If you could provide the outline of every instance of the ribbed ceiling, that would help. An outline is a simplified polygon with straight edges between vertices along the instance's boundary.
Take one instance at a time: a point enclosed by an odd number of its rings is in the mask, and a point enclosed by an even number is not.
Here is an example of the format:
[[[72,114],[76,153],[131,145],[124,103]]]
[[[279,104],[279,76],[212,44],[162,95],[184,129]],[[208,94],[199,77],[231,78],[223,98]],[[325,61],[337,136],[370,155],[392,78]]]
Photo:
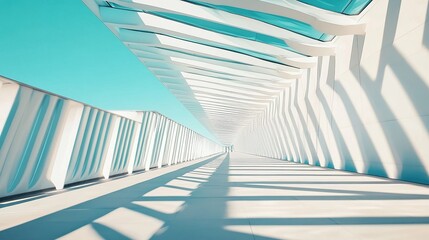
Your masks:
[[[83,0],[87,5],[180,101],[225,144],[231,144],[238,132],[256,116],[265,111],[269,103],[284,89],[301,76],[303,70],[316,66],[317,56],[335,55],[335,35],[364,34],[366,24],[359,22],[360,14],[371,1],[367,0],[303,0],[299,1],[287,0],[190,0],[186,1],[174,0],[113,0],[109,1]]]

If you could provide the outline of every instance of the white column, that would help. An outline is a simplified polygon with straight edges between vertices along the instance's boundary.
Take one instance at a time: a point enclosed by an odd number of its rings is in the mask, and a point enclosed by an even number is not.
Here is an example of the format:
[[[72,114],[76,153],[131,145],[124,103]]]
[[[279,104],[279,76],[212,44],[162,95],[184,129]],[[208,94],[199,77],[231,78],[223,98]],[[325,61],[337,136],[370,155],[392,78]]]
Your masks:
[[[158,161],[158,168],[161,168],[162,166],[165,154],[166,147],[169,133],[169,128],[170,124],[168,120],[168,119],[165,118],[163,133],[162,140],[160,148],[160,151]]]
[[[0,136],[2,132],[5,124],[7,120],[11,109],[14,103],[17,94],[19,89],[19,85],[14,83],[4,82],[2,82],[0,77]]]
[[[148,143],[147,148],[145,156],[145,171],[147,171],[151,168],[150,167],[152,160],[154,151],[154,147],[156,138],[157,127],[158,115],[153,113],[151,125],[150,126],[148,140],[147,145]]]
[[[138,141],[140,137],[140,133],[142,125],[141,123],[136,123],[136,127],[134,131],[134,136],[132,142],[129,144],[131,144],[131,148],[128,163],[128,174],[132,174],[134,166],[134,163],[136,159],[136,154],[138,145]]]
[[[119,127],[120,122],[117,116],[112,116],[112,127],[113,125],[112,133],[109,139],[108,148],[105,160],[104,159],[103,175],[105,179],[108,179],[110,175],[110,172],[113,159],[114,152],[117,140],[117,138]]]
[[[54,185],[58,189],[63,189],[65,182],[69,165],[77,135],[80,124],[80,120],[82,116],[84,105],[79,103],[68,100],[66,100],[63,108],[63,112],[58,124],[59,133],[57,134],[56,138],[53,142],[51,160],[46,162],[53,162],[53,165],[48,176],[50,176],[50,180]]]

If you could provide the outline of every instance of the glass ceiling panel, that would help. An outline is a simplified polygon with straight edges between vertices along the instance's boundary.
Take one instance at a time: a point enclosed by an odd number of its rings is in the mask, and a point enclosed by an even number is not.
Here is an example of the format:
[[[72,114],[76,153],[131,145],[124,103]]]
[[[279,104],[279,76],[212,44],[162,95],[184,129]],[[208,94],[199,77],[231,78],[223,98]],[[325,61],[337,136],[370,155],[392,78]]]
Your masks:
[[[185,0],[189,2],[207,7],[228,12],[234,14],[255,19],[278,27],[312,38],[317,40],[326,41],[330,41],[335,37],[332,35],[326,34],[315,29],[310,25],[306,23],[293,19],[271,14],[250,10],[235,7],[220,5],[216,5],[194,0]]]
[[[211,31],[236,37],[247,39],[264,43],[277,46],[290,51],[295,51],[287,45],[283,40],[275,37],[247,30],[213,22],[201,19],[188,16],[170,13],[162,12],[149,12],[155,15],[166,18],[172,20],[180,22]]]
[[[112,2],[106,2],[113,8],[131,11],[144,12],[152,14],[157,16],[162,17],[179,22],[211,31],[223,34],[241,38],[247,39],[264,43],[277,46],[290,51],[297,52],[287,45],[284,40],[271,36],[227,25],[209,21],[184,15],[172,13],[152,11],[144,11],[144,10],[126,7]]]
[[[253,57],[278,64],[285,65],[285,64],[280,61],[276,58],[270,55],[250,50],[237,47],[230,46],[214,42],[201,40],[191,39],[183,37],[174,36],[172,35],[147,31],[138,30],[124,29],[125,30],[130,31],[151,33],[156,34],[163,35],[174,38],[184,40],[190,42],[201,44],[207,46],[215,47],[221,49],[243,54],[249,56]]]
[[[164,12],[146,11],[139,9],[131,8],[110,2],[106,2],[113,8],[125,10],[129,11],[144,12],[168,19],[215,32],[235,37],[238,37],[246,39],[276,46],[302,55],[291,48],[281,39],[271,36],[254,32],[247,30],[213,22],[188,16]],[[195,40],[176,36],[166,35],[168,36],[205,45],[224,49],[254,57],[263,60],[279,64],[286,65],[276,58],[270,55],[250,50],[207,41]],[[149,31],[140,31],[143,32],[151,32]]]
[[[367,6],[373,1],[371,0],[297,0],[299,1],[310,5],[330,11],[331,11],[348,15],[356,15],[360,13]]]

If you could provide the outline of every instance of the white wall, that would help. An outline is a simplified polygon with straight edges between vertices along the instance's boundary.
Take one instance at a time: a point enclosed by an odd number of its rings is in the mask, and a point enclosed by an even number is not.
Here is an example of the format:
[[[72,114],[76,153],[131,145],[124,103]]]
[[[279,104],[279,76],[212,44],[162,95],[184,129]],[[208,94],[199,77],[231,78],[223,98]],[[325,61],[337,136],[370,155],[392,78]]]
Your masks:
[[[300,162],[429,184],[429,35],[428,0],[403,1],[397,0],[379,0],[374,3],[362,19],[368,23],[366,36],[346,36],[336,38],[337,54],[331,57],[319,57],[317,68],[310,69],[278,98],[272,105],[273,111],[268,111],[255,120],[254,124],[244,130],[236,144],[236,150]]]
[[[190,135],[194,131],[178,124],[155,112],[143,112],[133,119],[119,115],[89,106],[29,87],[20,85],[12,81],[0,78],[0,198],[8,196],[51,188],[62,189],[64,185],[102,177],[108,178],[115,175],[129,173],[140,170],[140,162],[153,164],[148,167],[169,165],[179,162],[192,160],[200,157],[204,157],[222,152],[222,146],[198,134]],[[158,129],[148,129],[143,133],[141,126],[145,122],[142,116],[153,116]],[[168,145],[169,155],[163,154],[167,151],[165,137],[172,139],[182,138],[184,142],[177,141]],[[164,122],[169,121],[171,125],[182,128],[182,132],[178,134],[170,128],[165,128]],[[152,139],[145,138],[148,133],[158,137]],[[176,155],[182,151],[187,154],[181,156]],[[139,116],[141,121],[136,121]]]

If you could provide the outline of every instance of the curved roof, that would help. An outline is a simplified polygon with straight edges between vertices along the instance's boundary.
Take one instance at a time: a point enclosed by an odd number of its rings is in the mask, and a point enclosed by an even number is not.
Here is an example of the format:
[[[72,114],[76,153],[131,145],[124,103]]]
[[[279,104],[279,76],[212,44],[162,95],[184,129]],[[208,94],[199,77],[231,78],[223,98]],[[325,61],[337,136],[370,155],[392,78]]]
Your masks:
[[[267,108],[268,103],[293,81],[300,78],[303,70],[314,67],[317,62],[317,56],[335,55],[335,36],[365,33],[365,23],[359,21],[364,9],[370,4],[371,0],[232,0],[112,0],[108,1],[92,0],[83,0],[87,5],[139,59],[181,102],[225,144],[231,144],[239,130]]]

